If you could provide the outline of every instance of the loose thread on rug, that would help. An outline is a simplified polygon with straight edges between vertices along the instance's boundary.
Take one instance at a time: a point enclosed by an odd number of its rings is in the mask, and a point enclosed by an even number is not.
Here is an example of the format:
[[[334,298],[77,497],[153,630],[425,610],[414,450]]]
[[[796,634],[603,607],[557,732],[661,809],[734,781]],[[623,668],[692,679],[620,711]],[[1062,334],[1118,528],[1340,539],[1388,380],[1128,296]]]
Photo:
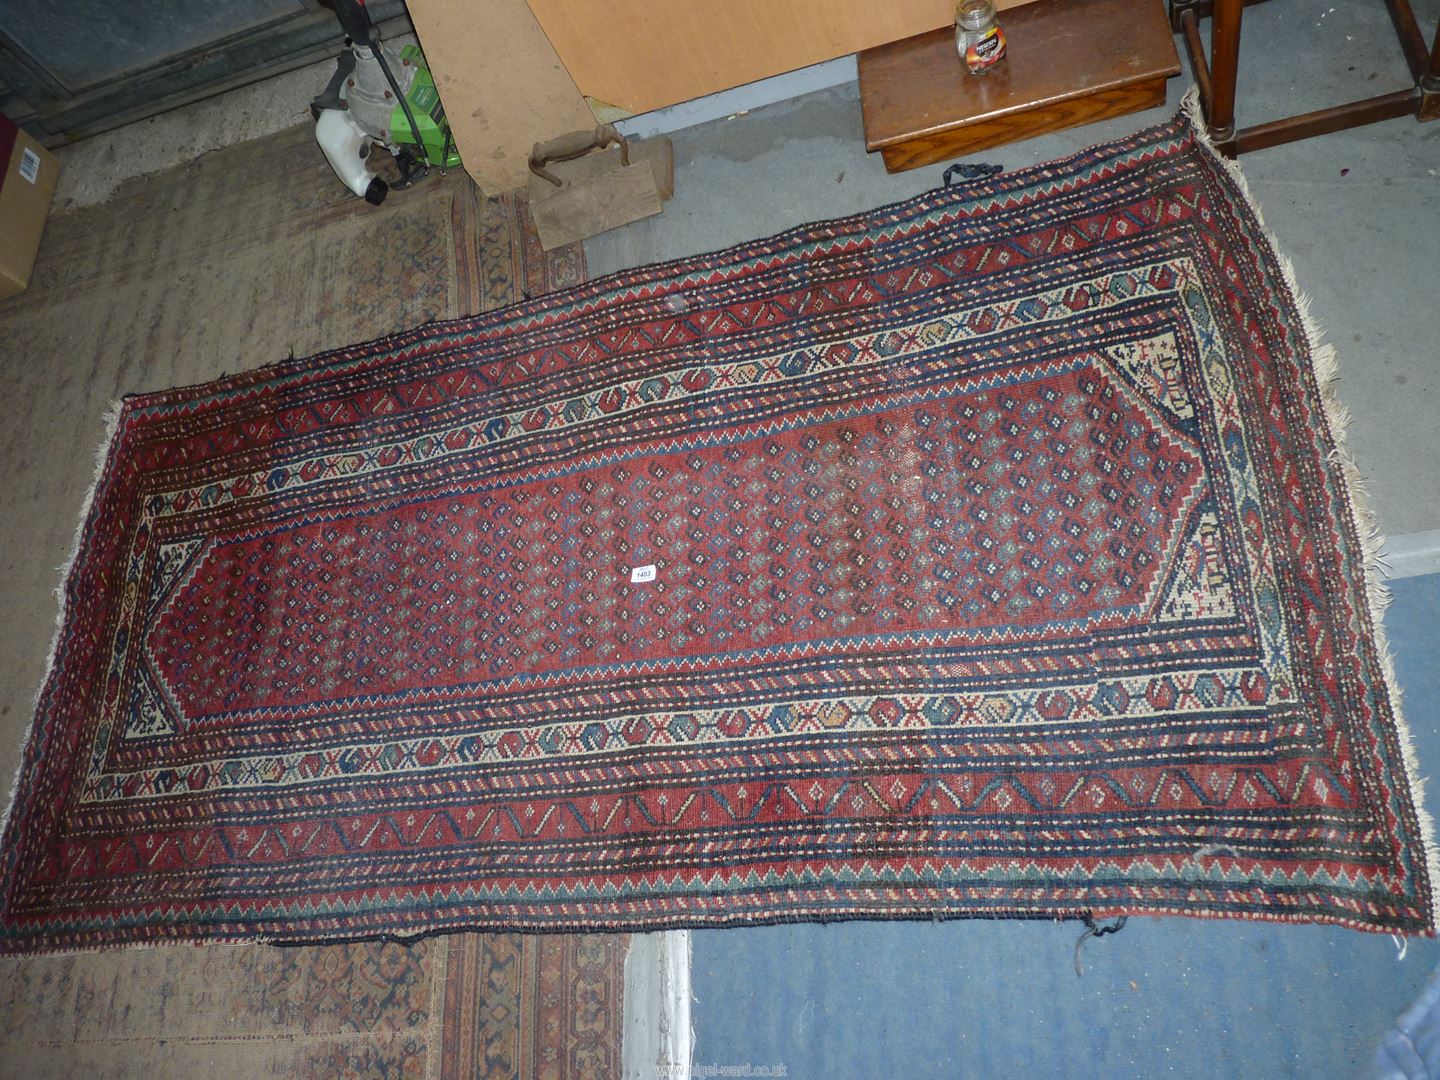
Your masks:
[[[1100,938],[1110,934],[1118,933],[1127,924],[1128,916],[1120,915],[1113,924],[1103,926],[1098,924],[1091,913],[1087,912],[1081,916],[1086,928],[1076,943],[1074,953],[1074,965],[1077,977],[1083,977],[1083,967],[1081,954],[1084,943],[1091,937]]]
[[[981,163],[957,163],[947,168],[943,175],[943,186],[947,188],[971,181],[988,178],[998,174],[1003,171],[1003,166],[995,164]]]

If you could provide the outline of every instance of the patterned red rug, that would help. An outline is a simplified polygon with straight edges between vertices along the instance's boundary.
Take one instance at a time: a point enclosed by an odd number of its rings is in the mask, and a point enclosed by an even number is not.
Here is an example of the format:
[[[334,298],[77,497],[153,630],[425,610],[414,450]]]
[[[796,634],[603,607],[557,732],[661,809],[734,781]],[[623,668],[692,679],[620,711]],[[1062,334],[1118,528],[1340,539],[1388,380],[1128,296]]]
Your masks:
[[[1426,840],[1368,587],[1366,540],[1337,449],[1324,355],[1241,188],[1182,119],[1059,162],[704,256],[620,274],[506,309],[199,386],[124,401],[66,585],[65,618],[4,838],[3,949],[31,951],[172,938],[310,940],[468,928],[658,928],[809,919],[1170,913],[1329,922],[1416,934],[1434,929]]]

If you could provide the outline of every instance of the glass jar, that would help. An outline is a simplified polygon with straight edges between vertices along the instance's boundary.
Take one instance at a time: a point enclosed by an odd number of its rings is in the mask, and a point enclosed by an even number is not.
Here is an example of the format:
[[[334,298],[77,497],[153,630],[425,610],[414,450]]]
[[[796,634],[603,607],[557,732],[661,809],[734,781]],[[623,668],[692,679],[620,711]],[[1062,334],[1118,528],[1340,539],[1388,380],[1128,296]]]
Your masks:
[[[971,74],[984,75],[1005,56],[1006,42],[1004,33],[997,23],[994,0],[958,0],[955,17],[957,53]]]

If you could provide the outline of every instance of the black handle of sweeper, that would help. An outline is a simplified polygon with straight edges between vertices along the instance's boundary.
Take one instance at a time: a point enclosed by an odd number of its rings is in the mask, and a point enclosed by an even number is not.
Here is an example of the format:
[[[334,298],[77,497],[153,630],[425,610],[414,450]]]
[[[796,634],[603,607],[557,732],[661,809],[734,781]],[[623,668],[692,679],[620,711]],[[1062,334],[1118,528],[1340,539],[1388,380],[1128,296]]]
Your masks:
[[[374,25],[362,0],[322,0],[335,11],[345,35],[358,45],[369,46],[375,42]]]
[[[422,164],[429,163],[420,129],[416,122],[408,100],[400,87],[383,54],[378,36],[363,0],[320,0],[328,6],[332,6],[345,33],[356,46],[367,48],[373,53],[397,103],[404,113]]]

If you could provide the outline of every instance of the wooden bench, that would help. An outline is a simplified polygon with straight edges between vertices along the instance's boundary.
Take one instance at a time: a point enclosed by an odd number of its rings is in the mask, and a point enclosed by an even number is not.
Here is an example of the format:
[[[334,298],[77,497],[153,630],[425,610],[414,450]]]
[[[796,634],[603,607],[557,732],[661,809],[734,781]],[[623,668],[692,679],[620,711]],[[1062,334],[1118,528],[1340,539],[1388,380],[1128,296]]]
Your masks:
[[[1181,69],[1165,7],[1156,0],[1038,0],[999,14],[1008,42],[1007,57],[983,76],[970,76],[956,53],[953,29],[942,29],[864,51],[857,60],[867,150],[881,153],[888,171],[897,172],[1033,136],[1162,105],[1166,97],[1166,81]]]

